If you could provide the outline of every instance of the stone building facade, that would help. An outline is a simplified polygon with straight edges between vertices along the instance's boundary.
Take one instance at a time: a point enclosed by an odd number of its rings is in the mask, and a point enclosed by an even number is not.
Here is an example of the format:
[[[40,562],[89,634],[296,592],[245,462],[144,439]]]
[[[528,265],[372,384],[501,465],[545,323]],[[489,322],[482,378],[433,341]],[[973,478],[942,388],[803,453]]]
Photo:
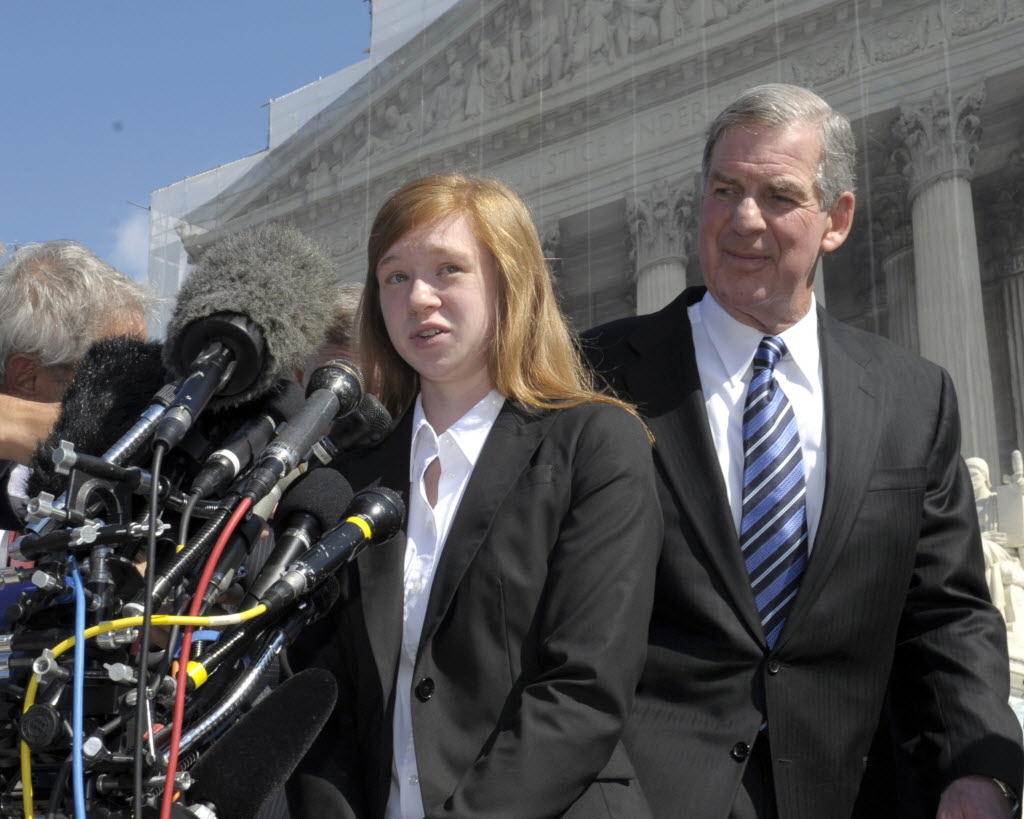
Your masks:
[[[172,296],[198,253],[226,234],[265,220],[291,224],[321,240],[336,260],[341,280],[362,280],[367,223],[387,193],[417,175],[452,168],[501,177],[525,195],[533,209],[565,309],[580,330],[615,317],[660,308],[684,286],[701,282],[694,241],[699,204],[697,181],[705,126],[738,90],[765,81],[794,82],[813,88],[852,120],[859,144],[857,217],[853,235],[839,251],[822,260],[817,295],[837,317],[895,339],[948,368],[957,384],[964,424],[964,452],[991,463],[995,484],[1011,472],[1010,453],[1024,447],[1024,0],[459,0],[434,19],[422,23],[343,82],[302,89],[309,106],[279,100],[271,106],[271,144],[265,152],[154,193],[150,275],[159,292]],[[404,0],[374,0],[374,26],[403,9]],[[302,115],[275,137],[275,104]]]

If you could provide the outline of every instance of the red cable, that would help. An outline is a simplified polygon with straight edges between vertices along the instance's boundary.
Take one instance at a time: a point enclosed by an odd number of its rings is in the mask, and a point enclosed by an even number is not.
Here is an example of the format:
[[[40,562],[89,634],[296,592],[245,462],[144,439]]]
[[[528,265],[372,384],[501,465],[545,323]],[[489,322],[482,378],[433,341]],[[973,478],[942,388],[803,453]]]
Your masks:
[[[173,712],[168,764],[160,815],[161,819],[170,819],[174,790],[174,784],[184,717],[186,688],[188,679],[188,663],[194,627],[189,626],[184,629],[178,661],[179,665],[176,677],[176,688]],[[188,616],[198,616],[201,608],[204,596],[222,552],[238,524],[252,505],[252,498],[244,497],[235,510],[222,531],[206,563],[190,605]]]

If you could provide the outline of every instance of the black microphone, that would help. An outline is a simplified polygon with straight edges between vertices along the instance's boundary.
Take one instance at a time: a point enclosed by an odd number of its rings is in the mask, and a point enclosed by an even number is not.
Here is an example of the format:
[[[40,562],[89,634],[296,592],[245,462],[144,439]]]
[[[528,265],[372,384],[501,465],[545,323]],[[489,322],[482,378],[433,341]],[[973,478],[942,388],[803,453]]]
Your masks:
[[[249,477],[242,494],[256,501],[264,497],[279,479],[295,468],[304,460],[335,418],[352,412],[358,405],[362,396],[362,377],[357,367],[343,360],[333,360],[314,370],[307,386],[307,398],[305,404],[264,451]]]
[[[209,403],[214,409],[240,405],[267,391],[279,374],[300,368],[323,339],[330,324],[338,276],[316,245],[296,230],[268,223],[231,236],[211,247],[200,259],[199,267],[184,282],[168,329],[163,359],[170,370],[185,380],[156,430],[155,440],[171,448],[179,443],[196,418]]]
[[[169,379],[161,365],[161,344],[130,337],[110,337],[95,342],[86,350],[62,399],[59,416],[49,435],[35,450],[31,463],[32,471],[27,488],[30,498],[44,491],[56,496],[67,489],[68,476],[57,472],[51,456],[62,440],[71,441],[78,452],[99,456],[104,455],[115,441],[134,426],[143,412],[154,402],[154,397]],[[129,463],[134,452],[124,452],[115,463]]]
[[[367,545],[385,542],[397,533],[405,518],[405,505],[396,491],[383,487],[359,491],[355,496],[343,523],[326,533],[315,546],[289,567],[283,576],[270,587],[260,600],[270,610],[289,603],[303,596],[348,561],[354,559]]]
[[[296,559],[311,548],[323,533],[336,525],[353,498],[353,491],[347,480],[334,469],[323,468],[308,472],[296,481],[284,495],[274,514],[274,530],[275,542],[273,550],[248,589],[246,597],[241,606],[243,610],[256,604],[264,593]]]
[[[337,700],[337,685],[332,674],[322,669],[311,668],[299,672],[268,693],[232,726],[204,753],[190,770],[194,783],[186,795],[190,802],[209,802],[215,805],[218,819],[253,819],[268,799],[282,788],[327,722]]]
[[[255,417],[250,418],[232,435],[225,440],[219,449],[209,456],[191,484],[190,494],[197,495],[200,499],[221,494],[235,477],[251,463],[263,451],[282,422],[286,421],[302,407],[303,399],[302,388],[294,381],[282,380],[258,404]]]
[[[389,412],[373,394],[366,393],[355,411],[336,420],[329,433],[328,437],[335,448],[340,451],[372,446],[380,442],[390,432],[393,422]]]

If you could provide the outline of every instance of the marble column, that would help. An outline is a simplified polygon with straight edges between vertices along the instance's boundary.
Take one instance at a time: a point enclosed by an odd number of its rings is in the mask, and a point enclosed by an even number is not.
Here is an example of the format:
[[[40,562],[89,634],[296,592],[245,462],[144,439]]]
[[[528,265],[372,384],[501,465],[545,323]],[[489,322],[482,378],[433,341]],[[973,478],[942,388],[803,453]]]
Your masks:
[[[1013,173],[1013,179],[1002,187],[992,215],[994,247],[998,249],[1001,300],[1004,306],[1005,332],[1009,369],[1010,401],[1012,410],[1015,449],[1024,448],[1024,144],[1012,151],[1008,163],[1007,171]]]
[[[1015,439],[1018,447],[1024,447],[1024,247],[1015,257],[1017,272],[1003,280],[1002,285],[1007,327],[1006,331],[1009,356],[1010,380]]]
[[[686,261],[689,250],[690,222],[695,213],[695,195],[691,178],[671,180],[658,180],[645,191],[635,191],[626,204],[636,292],[638,314],[653,312],[670,302],[686,285]]]
[[[970,181],[981,132],[978,113],[984,101],[984,89],[980,86],[963,94],[947,88],[936,89],[929,100],[901,106],[901,114],[894,126],[909,187],[914,240],[913,244],[920,353],[949,370],[958,394],[963,433],[962,454],[983,457],[992,464],[999,464],[992,382],[982,304],[980,268]]]
[[[886,283],[886,303],[888,314],[889,338],[913,351],[919,351],[919,342],[913,244],[913,233],[905,178],[898,174],[890,174],[873,179],[872,230]]]

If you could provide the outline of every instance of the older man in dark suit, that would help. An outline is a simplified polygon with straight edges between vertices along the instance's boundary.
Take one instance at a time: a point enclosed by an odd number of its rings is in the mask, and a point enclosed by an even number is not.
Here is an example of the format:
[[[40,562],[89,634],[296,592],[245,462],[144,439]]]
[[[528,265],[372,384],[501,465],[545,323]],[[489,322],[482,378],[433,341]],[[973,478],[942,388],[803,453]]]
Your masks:
[[[619,320],[589,334],[590,357],[621,395],[637,402],[654,432],[665,533],[646,667],[626,742],[651,805],[660,819],[776,817],[818,819],[863,816],[1009,817],[1022,784],[1021,731],[1008,705],[1008,669],[1004,625],[988,598],[970,481],[960,455],[960,426],[953,386],[944,370],[878,337],[843,326],[814,304],[813,281],[818,256],[842,245],[853,219],[854,142],[849,122],[814,94],[795,86],[771,85],[746,91],[712,123],[704,156],[699,255],[707,288],[690,288],[658,313]],[[878,750],[889,762],[885,790],[874,775]]]

